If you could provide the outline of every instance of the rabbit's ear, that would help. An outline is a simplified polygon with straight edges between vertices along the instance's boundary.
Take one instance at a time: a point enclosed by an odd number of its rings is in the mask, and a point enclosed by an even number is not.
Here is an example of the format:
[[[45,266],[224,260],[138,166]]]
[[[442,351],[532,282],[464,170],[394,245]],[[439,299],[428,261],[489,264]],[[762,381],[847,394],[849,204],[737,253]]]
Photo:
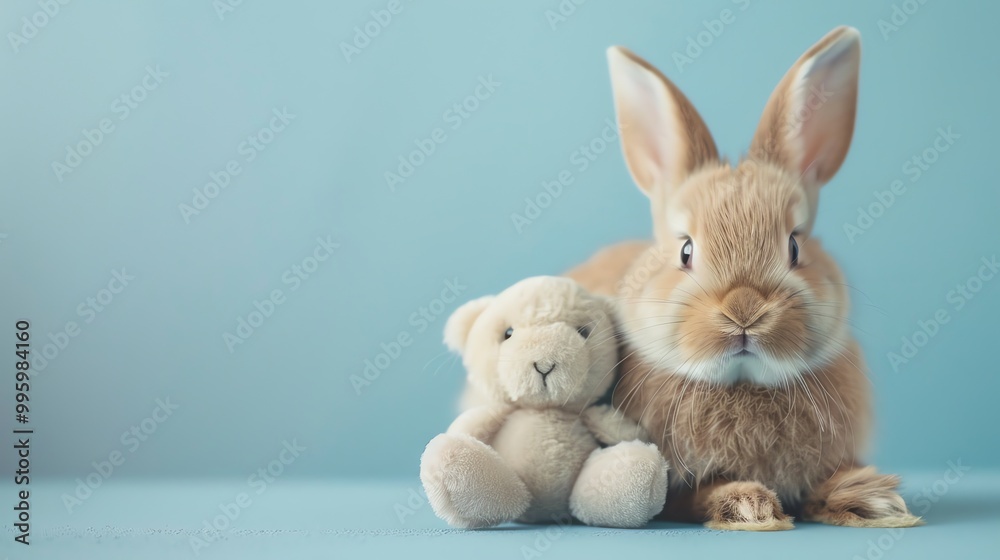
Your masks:
[[[678,88],[647,62],[625,48],[616,46],[608,49],[607,53],[619,129],[626,163],[635,182],[648,197],[663,196],[678,185],[693,171],[705,163],[719,160],[716,145],[707,127],[696,110]],[[667,193],[657,193],[655,189],[664,189]]]
[[[451,351],[460,354],[464,351],[471,328],[481,314],[494,300],[496,296],[484,296],[468,302],[464,304],[454,311],[447,321],[444,330],[444,342]]]
[[[859,31],[850,27],[837,27],[811,48],[791,67],[770,97],[751,145],[751,156],[774,163],[801,177],[803,184],[814,187],[821,186],[831,179],[844,161],[851,142],[855,121],[861,48]]]

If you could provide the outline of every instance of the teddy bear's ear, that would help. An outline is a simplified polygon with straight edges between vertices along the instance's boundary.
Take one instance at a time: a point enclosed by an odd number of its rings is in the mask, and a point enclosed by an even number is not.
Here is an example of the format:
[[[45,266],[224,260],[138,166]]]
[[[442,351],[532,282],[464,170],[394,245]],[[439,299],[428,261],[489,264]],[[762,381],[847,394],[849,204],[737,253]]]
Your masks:
[[[602,308],[613,325],[609,325],[609,328],[614,328],[615,325],[619,323],[620,319],[619,312],[620,314],[619,302],[616,298],[600,295],[593,296],[600,302]]]
[[[481,314],[494,300],[496,296],[484,296],[466,303],[454,311],[447,321],[444,330],[444,341],[447,347],[454,352],[461,354],[465,347],[469,333],[476,320]]]
[[[599,296],[603,303],[607,314],[608,314],[614,318],[620,313],[620,301],[617,297]]]

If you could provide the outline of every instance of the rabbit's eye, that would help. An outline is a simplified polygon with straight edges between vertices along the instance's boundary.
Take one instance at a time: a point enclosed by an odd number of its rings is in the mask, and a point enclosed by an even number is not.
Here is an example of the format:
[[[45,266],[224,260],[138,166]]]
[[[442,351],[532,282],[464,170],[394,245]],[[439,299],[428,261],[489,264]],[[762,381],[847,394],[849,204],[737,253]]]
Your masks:
[[[691,239],[687,239],[682,248],[681,253],[681,262],[684,268],[690,268],[693,255],[693,244]]]
[[[510,327],[505,331],[504,336],[504,340],[510,339],[513,333],[513,329],[514,328]]]
[[[577,329],[577,332],[585,339],[589,338],[589,337],[591,333],[591,329],[586,326],[582,326]]]
[[[799,246],[793,234],[789,240],[789,251],[791,266],[795,267],[798,263],[799,253]]]

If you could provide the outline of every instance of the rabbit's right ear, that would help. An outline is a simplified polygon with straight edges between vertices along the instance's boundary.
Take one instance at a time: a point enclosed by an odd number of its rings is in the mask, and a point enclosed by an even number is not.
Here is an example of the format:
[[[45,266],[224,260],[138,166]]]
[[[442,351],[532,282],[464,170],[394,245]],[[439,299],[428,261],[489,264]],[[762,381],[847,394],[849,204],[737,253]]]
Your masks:
[[[454,311],[447,321],[444,330],[444,342],[451,351],[461,354],[465,348],[469,333],[474,323],[482,313],[494,300],[496,296],[484,296],[468,302],[464,304]]]
[[[854,28],[842,26],[830,32],[799,58],[775,89],[767,104],[751,146],[751,155],[775,163],[798,176],[806,186],[818,188],[830,180],[845,160],[854,130],[858,90],[861,49],[859,32]]]
[[[680,90],[650,64],[625,48],[616,46],[608,49],[607,53],[619,129],[626,163],[635,182],[648,197],[656,199],[666,196],[683,181],[690,173],[706,163],[718,160],[718,152],[714,141],[702,118]]]

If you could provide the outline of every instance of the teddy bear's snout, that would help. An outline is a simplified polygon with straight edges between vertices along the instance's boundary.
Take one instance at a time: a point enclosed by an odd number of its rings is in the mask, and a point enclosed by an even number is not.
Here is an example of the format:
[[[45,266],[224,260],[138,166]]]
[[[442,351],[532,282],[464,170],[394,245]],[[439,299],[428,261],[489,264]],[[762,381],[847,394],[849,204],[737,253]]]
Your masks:
[[[538,372],[542,377],[543,385],[546,385],[547,376],[555,369],[557,365],[555,361],[550,363],[535,361],[537,362],[533,362],[533,366],[536,372]]]

